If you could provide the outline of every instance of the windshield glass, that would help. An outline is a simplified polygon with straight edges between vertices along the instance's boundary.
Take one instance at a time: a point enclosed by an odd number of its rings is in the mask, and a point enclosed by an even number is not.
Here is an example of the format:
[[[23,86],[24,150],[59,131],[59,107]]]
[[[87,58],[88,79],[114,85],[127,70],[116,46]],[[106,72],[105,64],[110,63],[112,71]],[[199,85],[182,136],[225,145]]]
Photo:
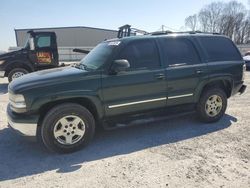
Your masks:
[[[118,46],[120,42],[115,42],[117,43],[111,42],[103,42],[105,43],[101,43],[98,45],[92,50],[91,50],[89,54],[82,59],[80,63],[91,69],[93,69],[95,70],[101,67],[106,61],[109,58],[116,46]]]

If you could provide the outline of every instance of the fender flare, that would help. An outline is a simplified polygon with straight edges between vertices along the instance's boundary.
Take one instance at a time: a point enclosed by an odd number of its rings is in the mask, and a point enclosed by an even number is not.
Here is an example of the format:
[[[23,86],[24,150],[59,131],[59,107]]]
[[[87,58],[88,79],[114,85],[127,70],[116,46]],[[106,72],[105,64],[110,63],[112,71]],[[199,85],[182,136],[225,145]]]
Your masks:
[[[204,81],[200,82],[195,91],[194,99],[196,103],[197,102],[198,102],[203,91],[205,87],[209,85],[209,84],[218,83],[220,84],[221,82],[224,86],[226,90],[227,88],[229,92],[229,94],[227,94],[229,98],[231,95],[232,89],[234,85],[234,82],[231,76],[227,75],[219,75],[217,76],[213,76],[207,80],[202,80]],[[229,87],[231,88],[226,87],[225,84],[229,84]]]
[[[26,61],[26,62],[15,61],[11,61],[10,63],[9,61],[5,69],[6,70],[5,75],[6,76],[8,76],[9,73],[12,69],[17,68],[23,68],[30,72],[34,72],[35,71],[34,68],[31,63]]]

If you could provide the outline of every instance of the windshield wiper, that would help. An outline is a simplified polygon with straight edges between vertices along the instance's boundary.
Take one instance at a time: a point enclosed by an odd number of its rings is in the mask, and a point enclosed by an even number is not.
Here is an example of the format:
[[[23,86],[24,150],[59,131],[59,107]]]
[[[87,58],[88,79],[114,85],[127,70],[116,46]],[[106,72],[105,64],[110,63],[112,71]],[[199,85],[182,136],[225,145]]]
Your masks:
[[[83,67],[83,69],[88,70],[89,69],[87,65],[80,63],[80,67]]]
[[[71,67],[74,67],[80,69],[80,63],[75,63],[71,64]]]
[[[86,71],[92,70],[92,69],[88,67],[88,66],[82,63],[76,63],[72,64],[72,67],[79,68],[77,69],[88,70]]]

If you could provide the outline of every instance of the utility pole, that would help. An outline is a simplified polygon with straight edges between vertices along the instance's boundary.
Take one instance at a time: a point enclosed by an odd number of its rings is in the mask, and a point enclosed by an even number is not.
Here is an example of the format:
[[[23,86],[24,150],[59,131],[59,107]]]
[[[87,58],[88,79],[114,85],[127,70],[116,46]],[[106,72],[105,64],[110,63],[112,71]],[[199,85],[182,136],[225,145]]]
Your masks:
[[[164,32],[164,25],[162,25],[162,32]]]

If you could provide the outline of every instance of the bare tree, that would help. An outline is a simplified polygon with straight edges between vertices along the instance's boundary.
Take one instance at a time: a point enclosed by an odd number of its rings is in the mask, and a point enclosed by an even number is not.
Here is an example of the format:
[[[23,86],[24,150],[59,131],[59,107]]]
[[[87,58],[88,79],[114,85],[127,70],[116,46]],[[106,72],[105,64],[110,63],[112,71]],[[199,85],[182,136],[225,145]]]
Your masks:
[[[207,10],[209,11],[209,18],[208,16],[210,31],[213,32],[217,32],[220,26],[220,22],[219,21],[222,15],[223,7],[224,7],[224,3],[219,2],[215,3],[215,2],[207,6]]]
[[[203,7],[199,13],[199,23],[201,27],[200,29],[203,31],[212,32],[218,32],[219,28],[219,19],[221,18],[222,12],[224,5],[224,3],[220,2],[214,2],[208,5],[207,4],[204,8]]]
[[[206,32],[210,31],[208,18],[209,16],[209,12],[207,10],[203,9],[199,12],[198,19],[199,17],[200,29],[201,31]]]
[[[193,30],[200,30],[204,32],[216,32],[224,34],[228,36],[232,39],[237,43],[245,43],[249,41],[250,33],[249,28],[250,30],[250,17],[248,16],[248,12],[243,4],[234,0],[227,3],[221,2],[214,2],[209,4],[205,6],[199,11],[198,16],[194,15],[190,16],[185,19],[185,25]]]
[[[243,4],[236,1],[231,1],[225,5],[223,12],[223,20],[221,25],[222,29],[222,33],[230,37],[230,38],[235,40],[235,42],[237,42],[238,34],[243,22],[246,18],[246,10]]]
[[[185,26],[189,28],[193,31],[195,31],[197,28],[197,15],[195,14],[193,15],[192,15],[186,18],[185,21]]]
[[[248,41],[250,37],[250,18],[247,18],[247,19],[243,21],[241,28],[239,31],[239,38],[237,43],[239,44],[248,43]]]

